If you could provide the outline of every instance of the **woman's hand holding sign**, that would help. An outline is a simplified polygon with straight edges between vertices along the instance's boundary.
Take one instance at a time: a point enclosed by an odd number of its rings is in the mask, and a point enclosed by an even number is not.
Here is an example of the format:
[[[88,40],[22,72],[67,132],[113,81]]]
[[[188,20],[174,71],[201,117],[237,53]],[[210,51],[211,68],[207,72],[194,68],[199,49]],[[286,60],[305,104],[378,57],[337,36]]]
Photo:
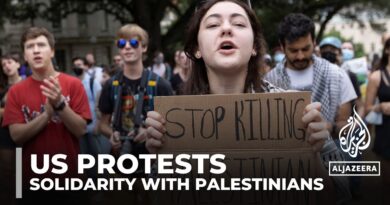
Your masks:
[[[325,141],[330,135],[327,129],[327,124],[325,120],[324,120],[320,111],[321,109],[321,103],[317,102],[315,102],[310,104],[305,107],[303,115],[302,120],[305,125],[308,136],[307,140],[309,144],[311,144],[314,151],[317,152],[321,150],[325,142]]]
[[[323,118],[320,112],[321,104],[317,102],[310,104],[306,106],[303,114],[302,120],[305,125],[308,136],[307,141],[312,147],[315,152],[321,151],[326,139],[329,137],[329,133],[327,129],[327,123]],[[161,115],[161,114],[155,111],[150,111],[152,112],[148,112],[147,117],[145,123],[147,127],[147,133],[146,146],[147,150],[151,153],[156,153],[163,145],[165,141],[164,139],[164,135],[166,131],[165,125],[166,121]]]
[[[145,122],[145,123],[147,127],[147,131],[146,146],[147,150],[151,153],[155,153],[163,146],[164,140],[163,136],[166,131],[165,125],[166,121],[165,120],[158,112],[154,111],[151,111],[147,113],[147,118]]]

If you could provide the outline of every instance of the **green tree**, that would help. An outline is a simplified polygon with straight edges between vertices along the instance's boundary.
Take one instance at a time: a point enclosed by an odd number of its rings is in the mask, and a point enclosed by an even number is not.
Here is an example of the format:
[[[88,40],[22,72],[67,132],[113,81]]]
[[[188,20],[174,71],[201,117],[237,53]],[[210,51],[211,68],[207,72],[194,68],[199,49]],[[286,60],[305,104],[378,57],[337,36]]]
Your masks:
[[[383,25],[375,24],[375,19],[382,17],[389,12],[390,5],[387,0],[379,0],[375,1],[365,0],[345,0],[341,1],[337,0],[275,0],[271,1],[263,0],[257,0],[252,2],[254,8],[262,23],[265,36],[270,48],[272,48],[279,45],[277,34],[277,27],[282,18],[289,13],[296,12],[301,12],[312,18],[312,19],[321,26],[317,32],[317,42],[322,38],[326,27],[330,20],[337,14],[345,18],[355,21],[361,22],[364,20],[369,20],[374,29],[376,27],[379,32],[383,32]]]
[[[183,34],[186,26],[199,0],[56,0],[44,1],[34,0],[16,1],[19,3],[11,5],[11,0],[4,0],[0,4],[3,11],[0,15],[0,24],[3,16],[16,20],[25,21],[26,19],[43,18],[51,21],[61,18],[65,18],[68,14],[77,13],[87,14],[102,10],[114,16],[123,24],[131,22],[137,23],[146,29],[150,35],[151,39],[149,54],[153,53],[155,50],[172,51],[177,47],[178,42],[182,42],[185,36]],[[278,45],[277,34],[277,25],[286,14],[293,12],[300,12],[304,13],[320,24],[320,28],[318,32],[317,40],[322,38],[325,29],[328,22],[337,14],[341,15],[352,20],[361,21],[363,17],[362,12],[367,13],[368,18],[373,18],[386,14],[389,10],[390,4],[385,0],[377,0],[375,1],[365,0],[275,0],[271,1],[267,0],[252,0],[252,6],[263,24],[263,28],[266,39],[271,48]],[[177,18],[169,27],[163,30],[160,23],[168,12],[173,12]],[[376,25],[376,27],[381,27],[381,25]]]
[[[169,45],[174,45],[175,42],[179,42],[183,40],[184,35],[182,35],[186,25],[194,10],[196,5],[196,1],[192,0],[177,1],[173,0],[86,0],[82,1],[78,0],[50,0],[52,1],[43,2],[21,1],[17,4],[13,5],[12,10],[7,16],[11,19],[15,20],[24,21],[28,19],[42,18],[51,21],[55,21],[59,18],[64,18],[73,13],[88,14],[103,10],[107,13],[112,15],[123,24],[130,23],[137,23],[149,33],[150,39],[150,43],[148,51],[150,55],[157,50],[161,50],[165,51],[174,49]],[[177,17],[175,22],[173,22],[165,34],[162,34],[160,23],[167,12],[173,12]]]
[[[333,36],[339,38],[342,42],[346,42],[346,41],[350,42],[354,44],[354,48],[355,56],[356,58],[363,57],[365,54],[364,48],[362,43],[358,43],[353,41],[353,39],[344,37],[340,32],[335,30],[336,29],[333,29],[327,33],[323,35],[323,38],[330,36]]]

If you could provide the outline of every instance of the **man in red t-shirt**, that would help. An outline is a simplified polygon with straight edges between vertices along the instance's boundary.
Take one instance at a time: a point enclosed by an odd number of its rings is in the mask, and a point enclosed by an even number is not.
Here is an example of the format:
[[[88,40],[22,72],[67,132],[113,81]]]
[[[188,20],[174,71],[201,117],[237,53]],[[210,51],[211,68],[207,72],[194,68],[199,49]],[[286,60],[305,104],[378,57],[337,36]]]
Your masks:
[[[86,94],[80,80],[74,77],[56,71],[51,60],[54,56],[54,36],[44,28],[37,27],[33,27],[26,30],[26,32],[22,35],[21,44],[24,54],[24,58],[32,70],[33,74],[25,80],[13,86],[9,91],[3,119],[3,126],[8,126],[10,131],[11,136],[15,143],[23,148],[23,176],[25,189],[29,188],[29,180],[34,177],[45,178],[43,177],[58,178],[76,176],[77,172],[77,156],[79,153],[79,138],[83,136],[86,132],[87,121],[91,120],[91,115]],[[31,168],[31,154],[37,154],[37,168],[43,168],[43,154],[48,154],[52,156],[55,154],[65,154],[67,157],[65,161],[68,167],[67,172],[63,175],[59,175],[51,174],[52,165],[49,166],[48,173],[40,175],[34,174]]]

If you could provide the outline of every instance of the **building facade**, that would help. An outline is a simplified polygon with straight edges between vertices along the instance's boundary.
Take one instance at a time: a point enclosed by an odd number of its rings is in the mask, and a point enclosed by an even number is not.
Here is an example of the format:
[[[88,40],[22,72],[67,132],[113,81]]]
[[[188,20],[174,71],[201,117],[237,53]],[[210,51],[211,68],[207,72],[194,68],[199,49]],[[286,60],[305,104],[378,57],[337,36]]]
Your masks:
[[[382,42],[382,38],[383,32],[373,29],[371,25],[368,21],[363,21],[361,25],[358,21],[349,21],[336,17],[330,21],[325,29],[325,33],[335,30],[341,33],[344,38],[351,39],[355,43],[362,43],[365,53],[370,57],[375,54],[381,55],[383,47]],[[382,19],[378,19],[375,23],[383,25],[386,31],[384,32],[390,32],[390,22],[388,18],[384,18]]]
[[[60,70],[69,72],[71,69],[71,59],[76,56],[85,56],[86,53],[94,53],[97,65],[110,65],[112,62],[112,56],[116,54],[117,50],[115,43],[115,38],[116,32],[121,25],[113,16],[109,15],[103,11],[99,11],[92,14],[85,15],[83,14],[71,14],[67,17],[57,22],[50,22],[40,19],[28,20],[21,23],[17,23],[10,21],[6,22],[1,31],[0,29],[0,54],[3,54],[7,52],[20,52],[20,38],[24,30],[31,26],[42,26],[46,28],[54,34],[56,40],[55,53],[55,60]]]

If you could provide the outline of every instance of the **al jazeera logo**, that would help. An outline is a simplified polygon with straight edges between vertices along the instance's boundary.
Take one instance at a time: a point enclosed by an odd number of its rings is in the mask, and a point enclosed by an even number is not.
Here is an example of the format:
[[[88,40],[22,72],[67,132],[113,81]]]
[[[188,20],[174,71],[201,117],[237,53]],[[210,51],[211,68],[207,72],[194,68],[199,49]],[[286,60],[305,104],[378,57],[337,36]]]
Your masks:
[[[380,161],[358,161],[361,159],[362,151],[366,150],[369,146],[371,141],[371,137],[369,131],[361,118],[357,113],[354,106],[353,112],[354,112],[353,116],[349,117],[348,122],[340,131],[339,136],[341,150],[347,154],[348,154],[351,161],[329,161],[329,175],[332,176],[380,176]]]

